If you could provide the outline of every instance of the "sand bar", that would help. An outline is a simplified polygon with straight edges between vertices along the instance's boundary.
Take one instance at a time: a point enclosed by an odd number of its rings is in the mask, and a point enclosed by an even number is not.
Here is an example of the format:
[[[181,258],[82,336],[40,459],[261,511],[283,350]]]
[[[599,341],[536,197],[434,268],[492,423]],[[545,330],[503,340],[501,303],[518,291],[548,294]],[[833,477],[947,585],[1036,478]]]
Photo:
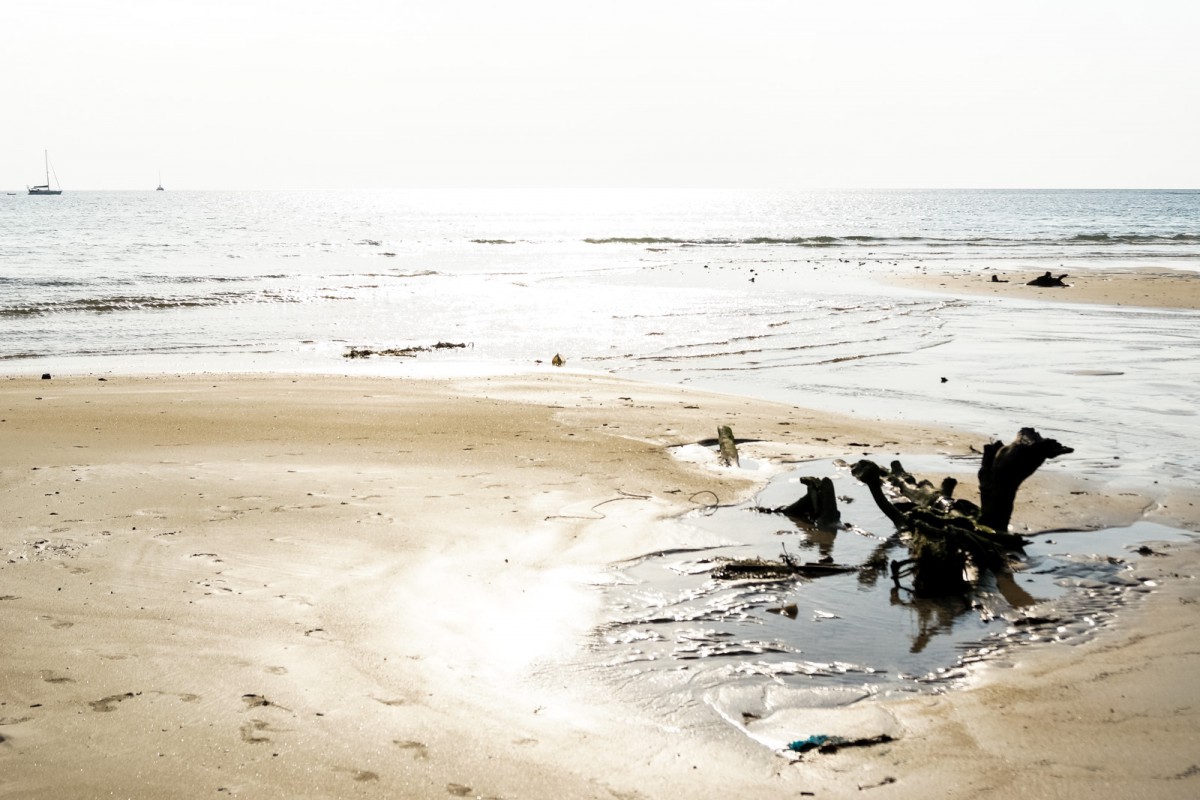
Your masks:
[[[648,710],[618,701],[562,666],[587,641],[607,563],[677,545],[680,528],[663,520],[698,504],[746,497],[767,471],[721,470],[672,457],[668,447],[712,437],[719,423],[764,443],[746,448],[762,464],[865,453],[883,459],[898,451],[964,453],[981,438],[970,433],[860,421],[752,400],[549,370],[539,375],[428,381],[302,377],[91,377],[0,380],[0,471],[5,501],[0,513],[0,635],[5,644],[0,682],[0,797],[704,797],[857,796],[860,787],[877,797],[1093,796],[1097,794],[1194,797],[1200,776],[1192,745],[1198,714],[1195,552],[1168,547],[1144,569],[1161,571],[1161,590],[1138,602],[1136,622],[1083,645],[986,672],[977,688],[882,707],[900,734],[896,743],[791,763],[732,729],[716,734],[673,728]],[[1134,518],[1155,505],[1144,497],[1109,497],[1092,487],[1085,509],[1060,501],[1063,477],[1032,480],[1020,524],[1034,528]]]
[[[1028,282],[1045,272],[1032,269],[994,270],[974,269],[923,270],[901,273],[893,277],[893,283],[947,293],[993,296],[1014,299],[1154,308],[1200,309],[1200,273],[1184,270],[1172,270],[1155,267],[1120,269],[1083,267],[1077,269],[1063,267],[1050,270],[1055,276],[1064,275],[1064,287],[1047,287],[1029,286]],[[993,275],[1001,280],[993,281]]]

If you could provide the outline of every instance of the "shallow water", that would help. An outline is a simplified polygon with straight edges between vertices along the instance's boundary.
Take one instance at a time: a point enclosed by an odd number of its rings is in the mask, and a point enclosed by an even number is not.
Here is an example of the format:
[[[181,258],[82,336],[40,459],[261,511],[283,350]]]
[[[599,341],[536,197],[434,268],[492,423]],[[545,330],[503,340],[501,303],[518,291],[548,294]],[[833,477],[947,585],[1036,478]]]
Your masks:
[[[710,707],[735,721],[734,707],[775,687],[775,705],[785,702],[810,707],[838,706],[863,697],[938,690],[964,674],[963,665],[981,659],[1003,664],[1015,647],[1032,642],[1078,643],[1108,623],[1132,594],[1151,590],[1132,575],[1138,547],[1148,541],[1180,541],[1192,538],[1184,532],[1151,523],[1091,532],[1056,532],[1035,536],[1012,576],[985,577],[966,598],[920,599],[891,579],[887,560],[904,558],[907,551],[893,536],[894,529],[841,460],[809,462],[775,479],[750,503],[694,511],[679,522],[729,543],[692,551],[652,554],[616,566],[605,622],[595,634],[593,655],[602,678],[645,703],[666,708]],[[859,569],[814,579],[718,581],[709,573],[723,558],[776,558],[785,551],[805,564],[825,559]],[[800,475],[828,476],[834,481],[844,528],[830,533],[760,509],[788,505],[805,493]],[[977,467],[970,459],[905,458],[906,469],[936,482],[943,475]]]
[[[1200,438],[1200,339],[1195,333],[1199,312],[953,298],[890,286],[877,277],[897,270],[1000,269],[1016,274],[1136,265],[1195,270],[1200,262],[1200,192],[1105,191],[854,191],[849,192],[529,191],[261,192],[77,192],[50,199],[14,195],[0,202],[0,363],[8,374],[123,372],[297,372],[409,376],[541,369],[558,352],[569,366],[889,419],[941,422],[1006,438],[1030,425],[1076,448],[1075,470],[1138,482],[1181,479],[1200,470],[1200,457],[1188,443]],[[388,349],[430,345],[440,341],[469,346],[407,358],[345,359],[350,348]]]

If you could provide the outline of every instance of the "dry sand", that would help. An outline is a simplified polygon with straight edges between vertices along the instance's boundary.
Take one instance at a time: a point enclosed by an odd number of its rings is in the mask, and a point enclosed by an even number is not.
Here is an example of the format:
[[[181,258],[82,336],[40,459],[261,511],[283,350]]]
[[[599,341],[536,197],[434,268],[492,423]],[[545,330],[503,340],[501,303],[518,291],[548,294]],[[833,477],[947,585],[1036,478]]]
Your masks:
[[[1030,651],[1012,669],[991,669],[970,690],[879,706],[900,736],[891,744],[789,762],[732,729],[717,733],[672,728],[647,710],[610,697],[586,675],[563,667],[585,644],[600,605],[596,583],[615,560],[677,545],[681,528],[664,520],[696,504],[745,498],[766,472],[723,470],[674,458],[667,447],[713,436],[718,423],[770,443],[747,449],[775,462],[832,455],[966,451],[980,436],[847,419],[751,400],[550,370],[535,376],[441,380],[245,377],[12,379],[0,381],[0,637],[0,798],[382,797],[615,798],[857,796],[861,786],[872,797],[1195,797],[1200,790],[1196,551],[1182,546],[1142,567],[1177,574],[1137,604],[1129,622],[1083,646]],[[1142,497],[1108,498],[1095,486],[1086,510],[1048,501],[1062,485],[1035,475],[1020,524],[1035,528],[1137,518],[1152,501]]]
[[[894,277],[893,282],[913,287],[957,294],[989,295],[1017,299],[1161,308],[1200,309],[1200,272],[1146,268],[1126,269],[1081,268],[1071,275],[1071,270],[1064,268],[1049,270],[1056,276],[1067,274],[1062,287],[1040,287],[1027,285],[1029,281],[1041,275],[1046,270],[1000,271],[963,269],[905,272]],[[993,282],[993,274],[1001,280]]]

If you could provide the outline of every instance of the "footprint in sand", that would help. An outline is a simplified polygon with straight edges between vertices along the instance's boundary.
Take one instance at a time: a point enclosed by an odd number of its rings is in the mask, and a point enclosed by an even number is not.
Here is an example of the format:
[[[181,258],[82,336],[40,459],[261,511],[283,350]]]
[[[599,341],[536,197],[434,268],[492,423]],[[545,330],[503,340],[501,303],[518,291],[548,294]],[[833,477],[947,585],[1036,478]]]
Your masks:
[[[379,775],[373,771],[350,768],[340,768],[335,768],[335,772],[342,772],[350,774],[355,782],[360,782],[379,781]]]
[[[42,670],[38,673],[44,682],[55,684],[71,683],[75,682],[73,678],[57,675],[53,670]]]
[[[447,786],[447,792],[451,795],[459,797],[472,796],[480,800],[500,800],[502,799],[490,796],[484,796],[477,794],[472,787],[450,782]]]
[[[264,721],[255,719],[248,722],[240,726],[240,734],[243,741],[249,743],[266,743],[271,741],[269,737],[260,734],[261,731],[266,731],[270,729],[268,723]]]
[[[324,628],[317,628],[305,629],[304,634],[306,637],[315,638],[323,641],[332,642],[338,641],[335,637],[331,636]]]
[[[273,513],[281,513],[316,510],[324,508],[324,504],[315,504],[301,505],[297,504],[295,505],[282,505],[273,507],[269,510]]]
[[[283,711],[292,712],[292,709],[280,705],[268,699],[262,695],[249,693],[242,695],[241,700],[246,703],[247,709],[262,707],[270,707],[277,708]]]
[[[606,789],[611,796],[617,800],[644,800],[647,796],[635,790],[629,791],[618,791],[607,785],[602,783],[601,785]]]
[[[36,618],[41,621],[48,621],[53,629],[64,629],[72,627],[75,623],[69,621],[57,619],[49,616],[44,615]]]
[[[206,520],[211,523],[231,521],[239,518],[243,516],[245,512],[240,510],[224,506],[217,506]]]
[[[115,710],[116,704],[135,697],[141,693],[128,692],[123,694],[117,694],[111,695],[96,701],[88,702],[95,712],[111,712]]]
[[[397,519],[392,515],[379,512],[372,515],[355,520],[355,524],[380,524],[391,525],[395,523]]]
[[[268,666],[264,668],[264,671],[270,674],[277,675],[283,675],[288,673],[288,668],[281,666]]]
[[[428,758],[428,749],[426,744],[415,740],[394,740],[393,743],[402,749],[411,751],[414,759],[420,760],[424,760]]]
[[[258,719],[253,719],[241,725],[239,729],[242,741],[253,744],[271,742],[270,738],[263,733],[285,733],[290,732],[290,729],[278,728],[273,726],[266,721]]]
[[[16,725],[33,719],[33,717],[26,716],[24,717],[0,717],[0,726],[9,725]]]
[[[223,593],[234,593],[234,590],[226,586],[217,585],[226,582],[222,579],[202,580],[192,581],[192,583],[209,590],[204,593],[207,596]]]
[[[198,702],[201,698],[199,694],[189,693],[172,692],[162,691],[153,691],[149,694],[166,697],[177,697],[181,702],[190,703]]]
[[[274,596],[278,599],[280,599],[301,607],[312,607],[315,605],[308,598],[301,595],[295,595],[281,594]]]

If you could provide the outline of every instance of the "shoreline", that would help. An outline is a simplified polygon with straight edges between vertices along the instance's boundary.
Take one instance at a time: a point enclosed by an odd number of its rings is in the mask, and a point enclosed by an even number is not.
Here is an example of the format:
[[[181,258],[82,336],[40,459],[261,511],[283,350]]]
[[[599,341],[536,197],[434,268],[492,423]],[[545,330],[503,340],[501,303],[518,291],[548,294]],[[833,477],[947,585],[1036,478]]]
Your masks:
[[[1163,571],[1163,588],[1136,605],[1132,621],[1077,647],[1026,655],[1013,670],[991,670],[978,687],[881,705],[905,731],[895,743],[791,764],[732,729],[714,736],[669,727],[643,709],[625,707],[553,666],[579,646],[598,607],[596,581],[607,563],[677,545],[678,526],[662,525],[714,491],[721,503],[748,497],[768,472],[717,470],[673,457],[668,448],[712,437],[718,424],[729,424],[765,464],[867,452],[878,460],[913,452],[965,453],[985,437],[927,426],[860,420],[758,400],[557,370],[540,374],[415,380],[297,376],[0,378],[0,470],[8,503],[0,518],[0,629],[9,645],[0,690],[0,762],[9,777],[0,797],[159,796],[482,796],[486,797],[727,796],[731,782],[748,798],[811,790],[828,797],[877,783],[879,797],[984,796],[1017,787],[1035,797],[1090,795],[1123,764],[1119,751],[1089,756],[1088,741],[1068,742],[1087,697],[1059,697],[1083,675],[1093,676],[1107,704],[1126,716],[1091,720],[1088,731],[1115,749],[1134,731],[1157,756],[1133,774],[1193,793],[1200,773],[1183,763],[1197,715],[1190,690],[1197,597],[1194,581],[1164,576],[1198,569],[1200,548],[1188,546],[1138,569]],[[1084,487],[1049,469],[1023,487],[1016,521],[1034,529],[1109,524],[1138,517],[1185,520],[1192,513],[1147,497],[1092,494],[1082,511],[1062,502]],[[1051,714],[1034,754],[1023,749],[1019,729],[1045,707]],[[1153,689],[1151,717],[1116,698],[1133,680]],[[1059,773],[1046,777],[1036,761],[1059,758]],[[973,764],[986,758],[988,784]]]

